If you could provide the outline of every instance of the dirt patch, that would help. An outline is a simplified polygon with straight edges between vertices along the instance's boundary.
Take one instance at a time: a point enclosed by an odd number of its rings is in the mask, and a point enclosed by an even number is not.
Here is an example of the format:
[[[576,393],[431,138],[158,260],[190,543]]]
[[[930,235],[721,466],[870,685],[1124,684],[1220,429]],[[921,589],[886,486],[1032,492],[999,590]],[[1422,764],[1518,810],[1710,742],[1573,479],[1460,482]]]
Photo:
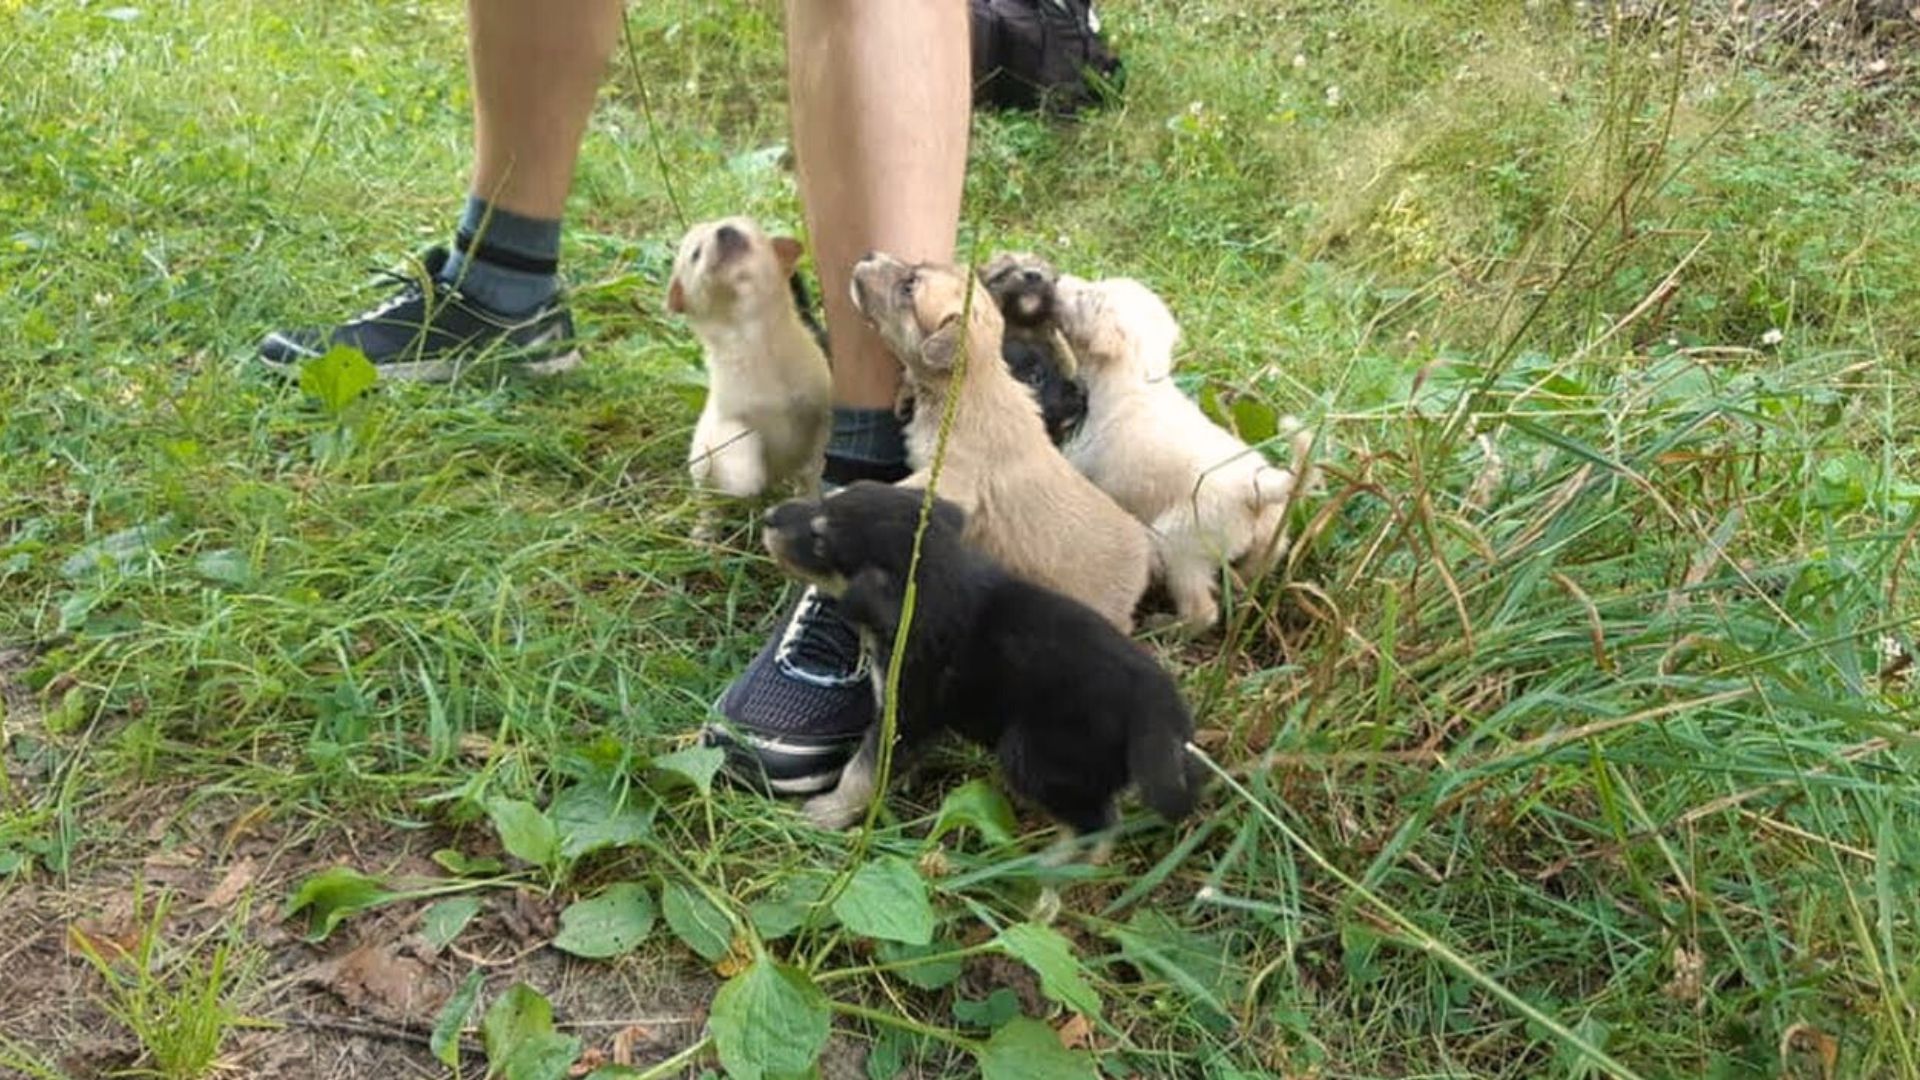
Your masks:
[[[15,879],[0,910],[0,1029],[48,1064],[75,1076],[98,1075],[139,1062],[142,1048],[106,1008],[110,987],[88,962],[82,948],[122,965],[151,939],[154,967],[196,973],[222,942],[230,946],[229,1001],[246,1020],[223,1042],[221,1064],[231,1075],[376,1078],[445,1075],[427,1048],[433,1021],[455,987],[474,969],[484,972],[483,1001],[523,981],[551,1000],[556,1026],[580,1038],[589,1060],[654,1064],[685,1048],[701,1035],[717,978],[677,949],[646,950],[613,963],[580,961],[547,947],[557,903],[533,891],[479,891],[480,910],[452,942],[436,948],[420,930],[427,901],[395,903],[347,920],[323,943],[308,943],[299,922],[280,918],[285,899],[308,874],[346,864],[392,881],[449,880],[426,856],[452,839],[446,834],[355,823],[305,827],[248,823],[248,807],[232,805],[194,811],[189,820],[160,814],[144,833],[135,826],[127,852],[80,867],[65,881]],[[478,1040],[467,1040],[470,1066],[480,1065]],[[151,805],[173,801],[149,791]]]

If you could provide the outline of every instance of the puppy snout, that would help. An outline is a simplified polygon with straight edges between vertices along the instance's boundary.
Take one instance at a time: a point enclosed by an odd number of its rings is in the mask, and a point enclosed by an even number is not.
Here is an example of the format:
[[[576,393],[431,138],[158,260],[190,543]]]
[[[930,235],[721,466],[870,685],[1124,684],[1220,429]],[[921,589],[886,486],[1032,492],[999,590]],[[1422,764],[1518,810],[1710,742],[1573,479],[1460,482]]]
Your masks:
[[[1043,283],[1045,279],[1044,275],[1038,270],[1029,268],[1022,271],[1022,278],[1025,283],[1029,285],[1038,285]]]
[[[749,245],[746,236],[738,229],[731,225],[722,225],[715,231],[715,241],[721,257],[736,253],[745,249]]]

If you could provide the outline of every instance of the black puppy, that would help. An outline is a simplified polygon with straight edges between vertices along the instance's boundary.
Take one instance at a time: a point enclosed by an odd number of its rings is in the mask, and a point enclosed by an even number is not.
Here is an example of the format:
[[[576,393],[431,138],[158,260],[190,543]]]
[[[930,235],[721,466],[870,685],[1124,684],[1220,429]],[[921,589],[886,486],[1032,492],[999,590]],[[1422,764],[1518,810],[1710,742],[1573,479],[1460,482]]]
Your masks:
[[[1040,405],[1050,439],[1059,446],[1084,419],[1087,407],[1086,387],[1077,377],[1077,362],[1054,320],[1056,270],[1044,259],[1026,253],[1003,253],[992,258],[983,270],[982,280],[1001,311],[1005,324],[1001,356],[1013,374],[1030,388]]]
[[[1149,806],[1171,821],[1192,811],[1203,775],[1185,752],[1193,721],[1173,681],[1146,652],[1091,609],[1070,598],[1016,578],[962,540],[964,515],[955,504],[936,500],[922,542],[915,607],[898,689],[898,757],[905,761],[945,730],[995,751],[1010,789],[1044,808],[1068,833],[1056,856],[1068,856],[1073,835],[1102,831],[1116,822],[1114,799],[1131,781]],[[787,574],[839,596],[841,614],[859,630],[880,697],[898,625],[923,491],[860,481],[819,500],[794,500],[771,509],[765,520],[764,543]],[[862,816],[875,791],[880,726],[875,724],[833,791],[806,803],[806,814],[823,827],[843,828]]]

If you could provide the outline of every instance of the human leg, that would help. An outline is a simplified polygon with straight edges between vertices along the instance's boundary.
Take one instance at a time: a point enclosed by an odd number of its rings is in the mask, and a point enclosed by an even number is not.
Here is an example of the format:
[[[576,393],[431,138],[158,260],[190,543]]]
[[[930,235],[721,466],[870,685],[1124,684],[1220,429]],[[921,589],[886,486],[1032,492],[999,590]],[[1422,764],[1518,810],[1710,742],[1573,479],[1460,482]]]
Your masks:
[[[850,281],[853,264],[869,249],[917,259],[951,259],[958,222],[970,111],[970,39],[964,0],[926,0],[882,4],[853,0],[788,0],[787,27],[793,140],[827,315],[835,384],[834,432],[827,448],[826,482],[844,483],[863,478],[896,481],[906,474],[905,449],[893,410],[900,366],[851,305]],[[776,791],[803,792],[830,787],[875,715],[857,635],[837,616],[832,599],[809,588],[787,621],[718,703],[726,722],[708,727],[707,739],[729,749],[737,771],[760,774]]]
[[[335,343],[360,348],[388,378],[446,379],[475,356],[496,352],[533,374],[551,373],[576,364],[571,322],[558,299],[557,265],[561,215],[596,91],[620,29],[621,0],[573,0],[554,6],[527,0],[469,0],[469,45],[476,139],[468,202],[458,225],[454,250],[434,249],[423,259],[423,274],[402,278],[398,292],[376,308],[328,330],[276,331],[261,344],[261,359],[276,370],[290,371]]]

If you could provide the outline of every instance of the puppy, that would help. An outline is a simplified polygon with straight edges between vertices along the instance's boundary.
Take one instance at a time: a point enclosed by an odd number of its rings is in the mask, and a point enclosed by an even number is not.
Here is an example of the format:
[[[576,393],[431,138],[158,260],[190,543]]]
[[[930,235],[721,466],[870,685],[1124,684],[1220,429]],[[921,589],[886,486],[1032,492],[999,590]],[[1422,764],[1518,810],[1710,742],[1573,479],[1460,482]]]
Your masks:
[[[792,284],[801,245],[791,237],[767,237],[751,219],[736,217],[695,225],[683,238],[674,265],[667,299],[668,310],[684,315],[703,346],[710,390],[695,428],[687,462],[696,487],[735,498],[753,498],[783,484],[807,494],[818,493],[830,423],[831,375],[817,337],[803,320]],[[711,513],[703,515],[702,531],[711,532]]]
[[[1048,261],[1029,253],[1006,252],[991,258],[982,272],[983,281],[1002,314],[1006,327],[1001,356],[1016,378],[1027,385],[1038,400],[1050,439],[1059,446],[1085,416],[1087,391],[1077,377],[1077,359],[1054,322],[1054,288],[1059,274]]]
[[[853,303],[902,362],[917,406],[905,432],[910,463],[917,471],[901,484],[925,488],[960,350],[964,347],[966,368],[940,478],[939,493],[957,503],[967,516],[968,538],[1017,575],[1083,602],[1124,632],[1131,629],[1134,609],[1148,581],[1152,541],[1142,526],[1071,467],[1049,442],[1036,401],[1001,363],[1002,318],[992,300],[971,276],[953,267],[934,264],[909,265],[882,254],[870,254],[853,268]]]
[[[1150,807],[1174,822],[1191,812],[1201,787],[1201,767],[1183,751],[1192,734],[1192,719],[1173,681],[1147,653],[1086,605],[1013,576],[962,540],[966,517],[955,504],[936,499],[921,544],[915,611],[904,647],[897,700],[897,757],[905,763],[945,730],[994,751],[1010,790],[1038,805],[1062,826],[1065,836],[1052,855],[1066,856],[1076,835],[1102,831],[1115,823],[1115,797],[1131,783]],[[841,614],[859,630],[879,699],[892,657],[924,491],[860,481],[820,500],[788,501],[766,515],[763,541],[786,574],[839,596]],[[825,828],[844,828],[860,818],[875,793],[880,730],[876,723],[832,791],[805,804],[806,815]]]
[[[1297,483],[1293,470],[1274,467],[1240,439],[1216,425],[1166,377],[1180,332],[1172,313],[1153,291],[1128,278],[1089,282],[1066,275],[1057,283],[1057,316],[1063,332],[1076,350],[1089,394],[1088,417],[1061,451],[1081,472],[1155,532],[1160,573],[1176,606],[1179,628],[1188,633],[1204,632],[1218,621],[1217,576],[1220,566],[1232,563],[1249,576],[1262,575],[1285,549],[1285,515]]]

